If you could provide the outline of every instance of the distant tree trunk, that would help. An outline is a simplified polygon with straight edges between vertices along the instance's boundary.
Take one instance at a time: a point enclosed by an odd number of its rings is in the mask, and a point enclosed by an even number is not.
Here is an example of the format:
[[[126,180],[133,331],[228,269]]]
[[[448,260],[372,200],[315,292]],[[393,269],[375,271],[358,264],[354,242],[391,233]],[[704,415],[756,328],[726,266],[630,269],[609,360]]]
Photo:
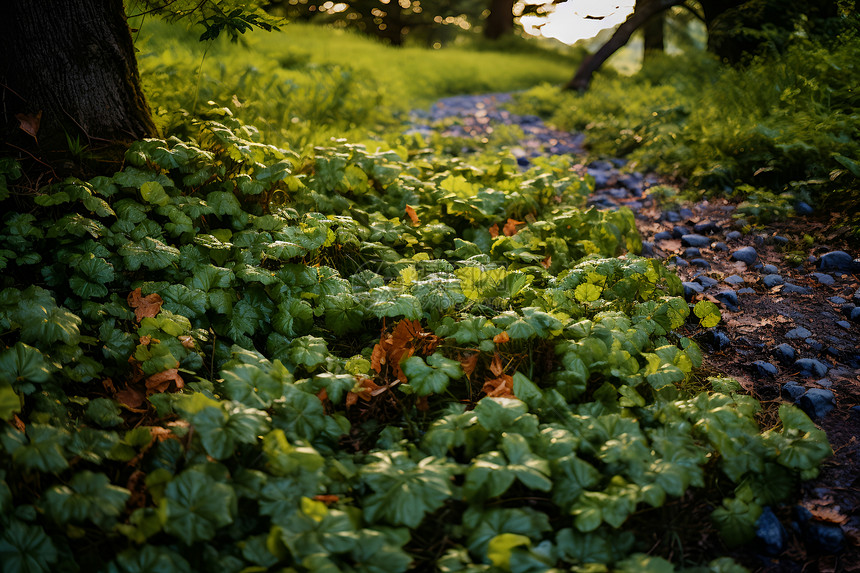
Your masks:
[[[484,37],[494,40],[513,32],[514,28],[513,8],[516,0],[491,0],[490,7],[490,13],[485,23],[484,30]]]
[[[573,78],[565,85],[565,89],[583,91],[587,90],[594,72],[599,69],[608,58],[628,42],[633,32],[660,13],[673,6],[683,4],[684,0],[649,0],[644,2],[640,0],[636,5],[634,11],[625,22],[621,24],[610,39],[593,54],[584,59]]]
[[[665,38],[664,33],[666,17],[666,12],[662,10],[645,23],[643,27],[643,65],[652,60],[654,56],[665,52]]]
[[[26,1],[0,1],[0,100],[2,104],[2,139],[10,143],[14,140],[40,152],[61,150],[66,147],[66,132],[73,137],[79,136],[82,143],[126,144],[132,140],[155,135],[156,129],[142,90],[131,35],[127,24],[122,0],[30,0]],[[33,138],[19,129],[19,123],[25,120],[32,127],[34,117],[41,117],[37,135],[39,146],[35,148]],[[9,147],[0,146],[0,152],[10,152]]]

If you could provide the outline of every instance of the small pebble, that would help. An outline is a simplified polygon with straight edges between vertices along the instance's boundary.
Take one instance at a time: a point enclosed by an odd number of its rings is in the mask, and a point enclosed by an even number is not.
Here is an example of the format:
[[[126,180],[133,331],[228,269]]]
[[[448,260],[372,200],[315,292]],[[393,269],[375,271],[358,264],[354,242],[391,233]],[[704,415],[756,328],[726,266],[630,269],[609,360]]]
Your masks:
[[[668,211],[663,213],[662,218],[671,223],[681,222],[681,216],[677,212],[673,211]]]
[[[654,235],[654,239],[655,241],[666,240],[672,239],[672,233],[669,231],[661,231]]]
[[[717,224],[712,221],[708,221],[706,222],[702,222],[694,225],[693,230],[695,233],[702,234],[713,234],[719,232],[720,228]]]
[[[730,232],[726,234],[726,240],[731,241],[737,240],[741,238],[742,238],[742,233],[738,231],[730,231]]]
[[[814,210],[813,207],[806,203],[801,201],[796,204],[794,208],[797,214],[802,215],[807,215],[812,214]]]
[[[836,305],[841,305],[847,303],[846,299],[843,298],[838,296],[833,296],[835,297],[830,297],[828,300],[832,303]]]
[[[781,292],[783,293],[812,294],[812,290],[806,287],[795,285],[791,283],[784,283]]]
[[[795,404],[799,399],[806,391],[806,389],[795,381],[790,380],[783,385],[781,391],[781,395],[792,400]]]
[[[726,243],[724,242],[717,242],[713,245],[713,249],[720,251],[728,251],[728,247]]]
[[[836,322],[837,325],[846,330],[850,330],[851,326],[849,322],[842,320]]]
[[[700,268],[708,269],[712,268],[710,262],[702,258],[697,258],[690,260],[690,264]]]
[[[682,218],[689,219],[693,217],[694,215],[692,210],[688,208],[682,207],[679,211],[679,213]]]
[[[684,289],[684,297],[689,303],[696,294],[701,293],[705,290],[700,284],[693,282],[682,282]]]
[[[818,268],[823,271],[832,270],[838,270],[851,271],[856,269],[858,265],[849,254],[843,251],[832,251],[822,255],[818,262]]]
[[[762,281],[766,287],[771,288],[784,284],[784,279],[780,275],[776,274],[769,274],[763,277]]]
[[[854,307],[856,308],[852,309],[849,315],[849,319],[854,322],[860,322],[860,307]]]
[[[810,388],[798,399],[798,404],[812,419],[819,419],[824,417],[835,408],[834,401],[834,395],[830,390],[815,388]]]
[[[777,274],[779,273],[779,269],[774,265],[770,264],[765,264],[760,271],[766,274]]]
[[[732,285],[737,285],[742,284],[745,282],[743,278],[738,275],[732,275],[724,279],[724,283],[725,282]]]
[[[720,330],[712,330],[710,338],[710,344],[717,350],[723,350],[731,345],[731,340],[726,333]]]
[[[803,327],[797,327],[786,333],[785,337],[789,339],[804,339],[810,337],[812,333],[807,329]]]
[[[710,288],[718,285],[718,281],[710,277],[704,275],[700,275],[694,280],[706,288]]]
[[[715,298],[724,304],[729,311],[736,312],[739,310],[739,301],[736,293],[732,290],[724,290],[716,294]]]
[[[823,273],[812,273],[812,276],[821,284],[827,286],[833,285],[835,283],[835,279],[831,275]]]
[[[775,358],[785,365],[793,363],[796,357],[795,349],[790,345],[786,343],[782,343],[775,348],[773,353]]]
[[[755,290],[754,289],[749,287],[744,287],[746,288],[742,288],[737,291],[738,294],[755,294]]]
[[[702,235],[696,234],[685,234],[680,237],[681,239],[682,245],[690,247],[707,247],[711,242],[709,238]],[[675,227],[676,231],[682,227]],[[673,231],[673,235],[676,233]]]
[[[799,375],[809,378],[819,378],[825,376],[829,368],[822,362],[816,359],[806,358],[795,360],[794,366],[799,369]]]
[[[774,556],[778,555],[784,551],[788,535],[785,529],[770,507],[765,507],[756,521],[755,526],[755,535],[758,542],[764,552],[768,555]]]
[[[827,554],[835,554],[843,551],[845,544],[845,536],[844,532],[840,526],[834,524],[826,523],[813,522],[808,525],[807,530],[806,540],[809,547],[817,551]]]
[[[770,377],[771,378],[778,376],[778,370],[776,366],[768,362],[760,360],[756,360],[749,365],[753,373],[760,378]]]
[[[681,225],[677,225],[673,227],[672,234],[674,238],[678,239],[682,239],[683,243],[683,237],[690,234],[690,230],[685,226]]]
[[[674,257],[670,262],[670,264],[674,264],[679,267],[688,267],[689,263],[683,259],[678,257]]]
[[[739,249],[732,253],[731,258],[734,260],[741,261],[749,265],[754,264],[758,259],[758,255],[756,251],[753,247],[744,247]]]
[[[701,253],[699,249],[695,247],[690,247],[686,249],[685,248],[684,255],[683,253],[684,258],[691,258],[700,257]]]
[[[813,350],[816,352],[821,352],[825,346],[823,344],[813,338],[807,338],[804,342]]]
[[[778,235],[773,237],[773,241],[776,245],[783,246],[788,244],[789,243],[789,239],[788,238],[783,236]]]

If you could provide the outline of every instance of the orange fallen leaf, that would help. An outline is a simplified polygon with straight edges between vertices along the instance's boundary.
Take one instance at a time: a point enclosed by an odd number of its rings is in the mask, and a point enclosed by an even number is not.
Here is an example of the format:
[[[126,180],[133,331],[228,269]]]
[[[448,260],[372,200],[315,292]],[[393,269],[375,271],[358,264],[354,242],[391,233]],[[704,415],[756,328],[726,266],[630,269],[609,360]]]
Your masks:
[[[512,236],[518,233],[518,226],[523,224],[523,222],[519,221],[509,218],[505,224],[503,228],[503,233],[507,236]]]
[[[138,322],[142,321],[144,317],[155,317],[159,313],[164,300],[156,293],[151,294],[146,296],[142,296],[141,288],[137,288],[128,295],[127,300],[129,306],[134,309],[135,315]]]
[[[321,402],[325,402],[328,398],[327,390],[323,387],[316,395]]]
[[[416,408],[420,411],[425,412],[429,410],[429,402],[427,396],[420,396],[416,402]]]
[[[372,369],[378,373],[380,373],[383,367],[386,362],[386,352],[384,348],[380,342],[374,346],[371,357],[371,365]]]
[[[180,341],[183,347],[190,349],[195,349],[195,344],[194,340],[191,336],[187,335],[181,335],[177,337]]]
[[[414,208],[406,204],[405,210],[406,214],[409,218],[413,226],[419,226],[420,222],[416,212]]]
[[[478,360],[480,355],[477,352],[472,354],[467,357],[460,359],[460,363],[463,370],[467,377],[470,378],[474,371],[477,365]]]
[[[492,238],[497,238],[499,234],[499,228],[498,224],[493,224],[488,230]]]
[[[511,340],[506,330],[493,337],[493,342],[497,344],[503,344]]]
[[[20,129],[37,140],[37,135],[39,130],[42,114],[41,110],[34,114],[29,114],[19,113],[15,114],[16,119],[18,119]]]
[[[152,339],[150,335],[144,335],[139,338],[139,343],[142,345],[148,345],[152,343]]]
[[[374,381],[369,378],[363,377],[356,377],[360,388],[357,392],[350,391],[347,395],[346,402],[346,406],[349,407],[355,404],[358,398],[360,398],[364,401],[370,401],[371,398],[387,390],[388,386],[379,386]]]
[[[513,391],[513,380],[511,375],[503,374],[497,378],[486,381],[481,390],[491,397],[496,397],[515,398]]]
[[[147,395],[166,392],[170,389],[171,382],[175,383],[175,389],[178,390],[184,387],[184,381],[178,372],[178,368],[173,368],[152,375],[147,378],[145,384],[147,388]]]
[[[121,391],[117,391],[114,397],[118,402],[133,410],[137,410],[144,404],[145,395],[141,392],[131,387],[127,387]]]
[[[501,361],[501,357],[499,353],[495,353],[494,357],[490,365],[490,369],[493,374],[498,377],[502,375],[504,371],[504,367]]]
[[[541,261],[541,265],[546,269],[549,269],[552,263],[552,259],[551,256],[547,256],[544,260]]]
[[[330,505],[337,502],[339,499],[339,495],[329,494],[320,494],[313,497],[314,500],[322,502],[327,505]]]

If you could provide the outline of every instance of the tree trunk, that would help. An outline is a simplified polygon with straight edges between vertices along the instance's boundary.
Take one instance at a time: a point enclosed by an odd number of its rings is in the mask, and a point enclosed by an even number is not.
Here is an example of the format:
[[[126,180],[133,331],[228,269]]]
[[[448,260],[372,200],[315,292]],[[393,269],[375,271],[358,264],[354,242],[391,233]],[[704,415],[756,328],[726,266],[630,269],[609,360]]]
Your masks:
[[[577,90],[581,92],[587,90],[594,72],[601,67],[608,58],[627,43],[634,31],[643,25],[653,17],[672,6],[682,4],[684,0],[655,0],[646,2],[637,2],[635,9],[625,22],[621,24],[610,39],[593,54],[584,59],[573,78],[565,85],[565,89]]]
[[[643,66],[653,59],[655,55],[662,54],[665,52],[665,45],[664,32],[666,16],[665,11],[661,11],[654,16],[643,25]]]
[[[486,20],[484,28],[484,36],[489,39],[495,40],[514,31],[514,27],[513,8],[516,0],[491,0],[490,7],[490,13]]]
[[[0,101],[2,105],[2,138],[11,144],[13,139],[39,154],[65,150],[67,134],[92,148],[126,144],[133,140],[155,135],[156,129],[141,88],[134,49],[121,0],[30,0],[26,1],[4,0],[0,5]],[[34,118],[40,117],[37,148],[32,134],[27,134],[18,126],[27,122],[32,130]]]

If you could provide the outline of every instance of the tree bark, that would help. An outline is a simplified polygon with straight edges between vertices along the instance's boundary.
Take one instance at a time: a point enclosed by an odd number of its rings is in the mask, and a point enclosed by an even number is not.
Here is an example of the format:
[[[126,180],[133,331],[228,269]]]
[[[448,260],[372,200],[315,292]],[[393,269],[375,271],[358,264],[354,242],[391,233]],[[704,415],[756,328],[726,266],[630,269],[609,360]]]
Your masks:
[[[666,16],[665,11],[660,11],[644,24],[643,29],[643,66],[653,59],[655,55],[665,53],[665,36],[664,32]]]
[[[489,39],[495,40],[514,31],[514,27],[513,8],[516,0],[491,0],[490,7],[490,13],[486,20],[484,28],[484,36]]]
[[[600,68],[609,57],[628,42],[633,32],[650,20],[651,18],[673,6],[682,4],[685,0],[655,0],[648,2],[637,2],[634,11],[625,22],[621,24],[610,39],[593,54],[585,58],[574,76],[564,87],[571,90],[586,91],[596,70]]]
[[[122,0],[30,0],[26,1],[4,0],[0,5],[0,99],[2,105],[3,135],[5,140],[16,139],[31,149],[36,142],[32,136],[19,129],[22,118],[29,120],[42,114],[37,134],[39,154],[67,148],[66,135],[97,147],[126,144],[131,141],[156,134],[156,129],[142,90],[131,35],[126,20]]]

